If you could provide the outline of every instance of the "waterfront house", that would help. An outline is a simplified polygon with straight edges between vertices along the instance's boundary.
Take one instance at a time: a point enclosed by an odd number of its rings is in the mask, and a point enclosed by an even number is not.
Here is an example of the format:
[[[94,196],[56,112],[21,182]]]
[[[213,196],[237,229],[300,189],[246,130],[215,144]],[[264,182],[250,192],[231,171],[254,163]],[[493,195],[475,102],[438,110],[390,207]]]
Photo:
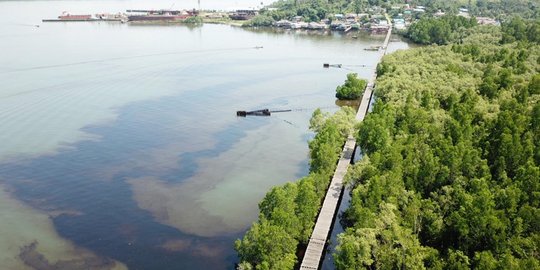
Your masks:
[[[434,12],[434,16],[439,17],[441,17],[445,15],[445,13],[440,10],[438,10],[435,14]]]
[[[343,20],[345,18],[343,14],[334,14],[334,18],[337,20]]]
[[[277,27],[288,29],[292,28],[292,22],[287,20],[281,20],[276,22],[273,24]]]
[[[394,29],[398,30],[402,30],[406,28],[405,21],[403,18],[394,18],[393,21],[393,25]]]
[[[485,17],[477,17],[477,23],[481,25],[494,25],[496,26],[501,24],[493,18]]]

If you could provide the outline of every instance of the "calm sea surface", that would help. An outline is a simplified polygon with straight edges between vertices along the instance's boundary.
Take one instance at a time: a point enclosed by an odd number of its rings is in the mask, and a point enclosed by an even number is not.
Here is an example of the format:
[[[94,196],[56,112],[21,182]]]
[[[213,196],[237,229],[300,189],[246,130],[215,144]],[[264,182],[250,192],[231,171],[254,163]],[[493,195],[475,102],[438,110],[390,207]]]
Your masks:
[[[63,10],[77,14],[122,11],[129,8],[169,8],[173,1],[0,1],[0,220],[0,269],[112,269],[231,269],[236,261],[233,243],[257,217],[257,204],[271,186],[291,181],[306,174],[308,170],[308,141],[313,135],[308,129],[309,118],[316,107],[335,112],[335,87],[343,82],[347,73],[354,72],[367,79],[378,54],[363,49],[381,43],[384,38],[360,35],[358,39],[336,33],[281,32],[248,30],[221,25],[205,25],[200,27],[135,25],[115,23],[41,23],[42,18],[56,18]],[[236,118],[235,111],[261,108],[294,110],[269,117]],[[258,5],[257,1],[213,1],[214,8]],[[196,1],[176,2],[174,8],[190,8],[196,6]],[[322,69],[322,63],[344,64],[342,69]],[[399,41],[390,43],[390,49],[408,48],[406,43]]]

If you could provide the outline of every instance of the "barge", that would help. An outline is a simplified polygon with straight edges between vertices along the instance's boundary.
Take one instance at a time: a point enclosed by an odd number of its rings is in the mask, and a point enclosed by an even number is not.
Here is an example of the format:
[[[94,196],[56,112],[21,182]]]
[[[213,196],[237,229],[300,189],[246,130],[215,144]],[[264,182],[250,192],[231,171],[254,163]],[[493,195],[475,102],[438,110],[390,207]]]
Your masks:
[[[56,18],[58,19],[43,19],[42,22],[71,22],[106,21],[118,21],[123,22],[127,20],[126,16],[122,14],[109,14],[105,13],[101,14],[96,14],[94,18],[93,16],[88,14],[80,15],[73,15],[68,13],[64,11],[61,15]]]

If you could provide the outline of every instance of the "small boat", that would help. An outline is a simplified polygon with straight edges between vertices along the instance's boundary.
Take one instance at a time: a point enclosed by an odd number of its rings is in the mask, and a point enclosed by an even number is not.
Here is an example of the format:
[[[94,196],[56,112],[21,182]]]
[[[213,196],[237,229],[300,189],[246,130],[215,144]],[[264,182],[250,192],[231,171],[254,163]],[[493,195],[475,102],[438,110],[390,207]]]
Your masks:
[[[381,47],[382,46],[372,46],[368,48],[364,48],[364,50],[369,51],[379,51]]]

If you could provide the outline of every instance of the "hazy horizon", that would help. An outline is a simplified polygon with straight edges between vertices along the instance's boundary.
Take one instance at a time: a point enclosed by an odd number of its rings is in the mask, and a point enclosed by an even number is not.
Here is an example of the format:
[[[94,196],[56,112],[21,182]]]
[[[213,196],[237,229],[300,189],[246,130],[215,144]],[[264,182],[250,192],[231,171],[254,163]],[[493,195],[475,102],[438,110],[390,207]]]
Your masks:
[[[163,0],[152,1],[140,0],[123,0],[119,1],[101,0],[103,2],[109,2],[122,3],[126,9],[143,9],[141,8],[150,9],[183,9],[198,8],[198,0],[165,1]],[[264,1],[256,0],[200,0],[200,8],[207,10],[230,10],[246,8],[260,8],[269,4],[277,1],[273,0],[268,0]],[[36,2],[59,1],[54,0],[0,0],[0,2]],[[59,0],[63,2],[87,2],[84,0]]]

